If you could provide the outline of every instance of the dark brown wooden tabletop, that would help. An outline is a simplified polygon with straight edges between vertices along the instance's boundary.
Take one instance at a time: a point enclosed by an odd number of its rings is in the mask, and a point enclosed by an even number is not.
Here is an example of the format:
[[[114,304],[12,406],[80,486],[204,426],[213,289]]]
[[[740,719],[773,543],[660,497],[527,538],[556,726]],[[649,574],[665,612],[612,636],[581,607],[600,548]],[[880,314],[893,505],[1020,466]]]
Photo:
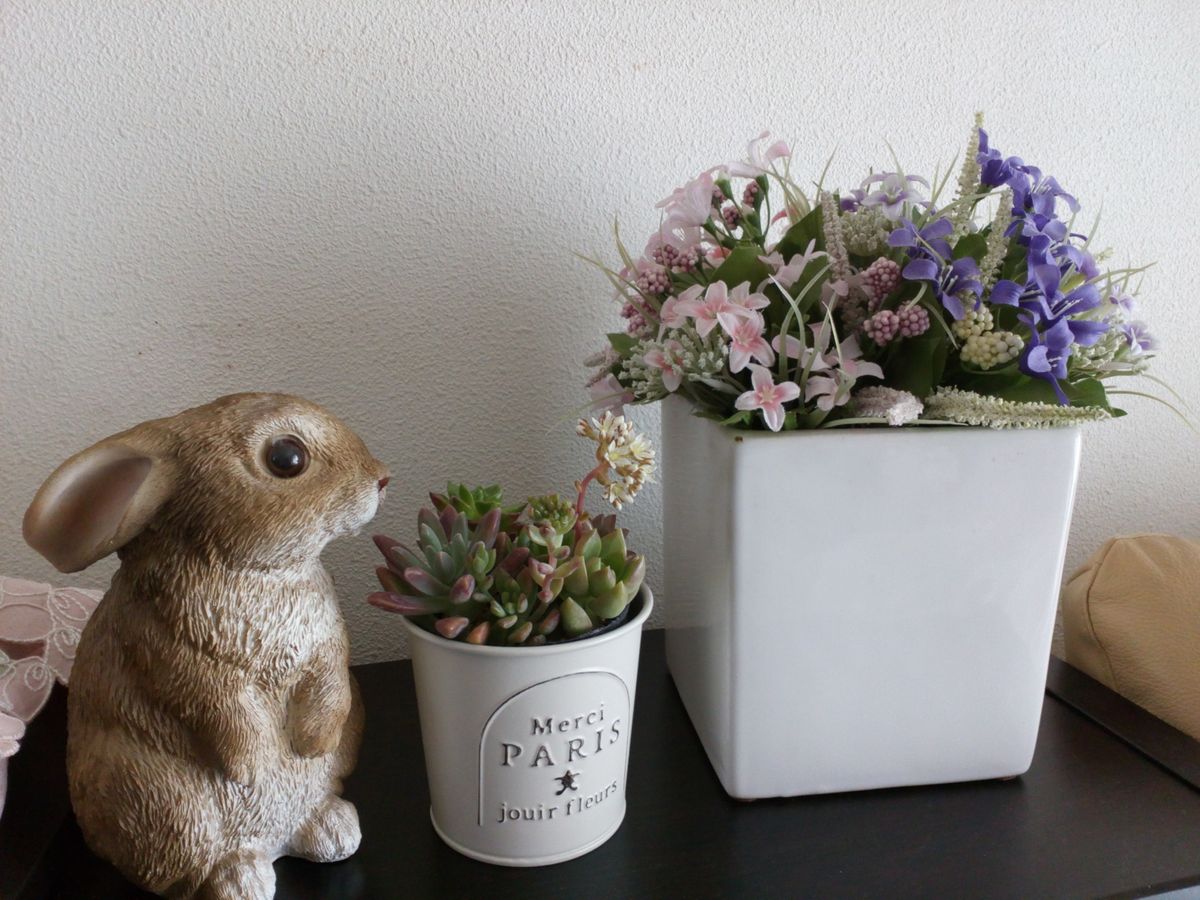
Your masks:
[[[277,862],[278,898],[499,898],[918,897],[1094,897],[1147,895],[1200,883],[1200,745],[1054,659],[1035,760],[1026,776],[1013,780],[742,803],[723,795],[666,671],[661,632],[646,633],[636,703],[626,821],[610,842],[583,858],[543,869],[509,869],[473,862],[442,845],[431,827],[410,663],[388,663],[357,667],[368,714],[367,740],[346,794],[358,805],[364,837],[359,853],[344,864],[320,865],[289,859]],[[0,898],[119,898],[143,896],[85,848],[67,805],[63,764],[65,698],[59,689],[12,762],[9,804],[0,823]]]

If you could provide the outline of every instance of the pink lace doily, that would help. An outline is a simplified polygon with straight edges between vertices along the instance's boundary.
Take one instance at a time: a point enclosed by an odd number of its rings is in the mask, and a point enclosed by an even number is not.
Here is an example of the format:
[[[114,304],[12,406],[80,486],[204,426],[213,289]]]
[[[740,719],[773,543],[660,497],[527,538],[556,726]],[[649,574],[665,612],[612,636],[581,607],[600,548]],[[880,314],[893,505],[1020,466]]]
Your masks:
[[[0,761],[17,752],[25,726],[44,706],[56,681],[67,685],[81,631],[103,595],[100,591],[69,588],[55,589],[49,585],[0,576]]]

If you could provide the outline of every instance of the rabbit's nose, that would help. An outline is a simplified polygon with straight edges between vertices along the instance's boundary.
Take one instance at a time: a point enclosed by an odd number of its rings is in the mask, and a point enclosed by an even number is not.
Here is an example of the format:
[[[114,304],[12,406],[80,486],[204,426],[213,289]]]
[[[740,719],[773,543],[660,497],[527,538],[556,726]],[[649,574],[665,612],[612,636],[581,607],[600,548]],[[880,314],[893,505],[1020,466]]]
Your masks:
[[[390,476],[386,476],[378,481],[378,486],[381,491],[386,488],[390,481]]]

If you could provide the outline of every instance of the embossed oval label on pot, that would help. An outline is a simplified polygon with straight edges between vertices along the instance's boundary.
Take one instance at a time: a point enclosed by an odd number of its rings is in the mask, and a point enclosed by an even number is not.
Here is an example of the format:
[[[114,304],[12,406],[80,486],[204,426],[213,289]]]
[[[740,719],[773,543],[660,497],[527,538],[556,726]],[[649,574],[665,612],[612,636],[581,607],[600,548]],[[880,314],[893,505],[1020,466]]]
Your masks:
[[[572,673],[537,683],[509,697],[491,715],[482,732],[479,753],[479,827],[489,831],[517,832],[541,843],[570,845],[589,834],[602,838],[621,823],[625,802],[625,779],[629,752],[630,689],[616,673],[595,670]]]

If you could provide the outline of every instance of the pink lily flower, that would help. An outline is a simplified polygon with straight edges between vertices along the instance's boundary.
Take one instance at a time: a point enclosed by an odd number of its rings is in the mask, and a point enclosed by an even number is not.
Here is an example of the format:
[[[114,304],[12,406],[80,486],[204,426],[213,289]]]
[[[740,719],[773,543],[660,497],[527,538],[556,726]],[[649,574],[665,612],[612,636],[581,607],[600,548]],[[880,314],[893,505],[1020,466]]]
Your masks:
[[[824,251],[815,250],[816,242],[814,238],[809,243],[804,252],[800,254],[794,254],[789,261],[785,263],[781,254],[777,251],[765,256],[759,256],[759,260],[775,269],[774,278],[783,288],[789,289],[798,281],[808,264],[812,261],[827,255]],[[760,289],[772,281],[767,279],[760,285]]]
[[[675,329],[683,327],[686,323],[688,316],[694,314],[689,311],[696,308],[697,302],[704,289],[704,285],[693,285],[676,297],[669,297],[663,304],[659,312],[660,321],[665,328]]]
[[[669,392],[675,392],[681,384],[684,372],[683,363],[683,346],[678,340],[669,340],[663,343],[662,349],[654,349],[644,354],[644,360],[647,365],[661,371],[664,385]]]
[[[806,382],[805,397],[806,402],[812,402],[815,398],[817,407],[824,411],[829,411],[836,405],[840,406],[847,402],[850,396],[850,387],[852,380],[848,383],[840,377],[822,376],[811,376]]]
[[[761,314],[752,310],[735,320],[733,330],[728,330],[731,340],[729,352],[729,364],[731,373],[737,373],[750,365],[752,359],[765,366],[771,366],[775,360],[775,354],[763,335],[765,328],[765,320]],[[726,320],[722,317],[722,326],[726,326]]]
[[[710,172],[705,172],[685,185],[674,190],[671,195],[656,203],[656,208],[665,209],[664,228],[668,231],[676,229],[688,229],[704,225],[712,215],[714,180]]]
[[[750,292],[749,282],[744,282],[730,291],[724,282],[717,281],[708,285],[701,300],[698,292],[684,299],[695,288],[689,288],[672,309],[695,319],[697,332],[705,338],[719,323],[729,333],[734,328],[737,320],[744,317],[750,312],[766,307],[770,303],[764,295]]]
[[[791,152],[787,144],[781,140],[772,142],[764,148],[771,136],[769,131],[764,131],[756,138],[747,143],[747,160],[728,163],[725,168],[730,176],[755,178],[770,170],[775,160],[790,156]]]
[[[735,400],[735,407],[740,410],[760,410],[769,429],[776,432],[781,430],[784,420],[783,404],[798,399],[800,395],[800,389],[795,383],[787,381],[776,384],[769,370],[763,366],[750,364],[753,389],[742,394]]]
[[[706,251],[705,255],[705,259],[708,264],[715,267],[730,255],[732,251],[719,245],[715,245]]]
[[[799,360],[798,366],[802,371],[806,366],[810,372],[818,372],[828,370],[829,366],[824,357],[813,348],[806,348],[797,337],[790,335],[783,336],[777,335],[771,340],[771,345],[774,351],[785,354],[787,358]]]
[[[684,228],[667,228],[664,223],[648,240],[642,255],[647,258],[654,258],[654,253],[662,247],[667,246],[679,251],[686,251],[700,244],[704,234],[703,230],[698,227]]]
[[[769,302],[765,295],[760,293],[751,293],[749,281],[738,285],[726,293],[727,305],[716,313],[721,326],[730,334],[736,324],[737,319],[745,318],[749,313],[767,307]]]
[[[718,325],[718,315],[730,308],[727,288],[724,283],[718,281],[708,285],[701,300],[698,292],[686,301],[681,297],[680,303],[676,304],[675,309],[694,319],[696,328],[701,337],[706,337]]]
[[[592,407],[601,413],[606,410],[612,411],[614,415],[622,415],[624,405],[632,403],[635,398],[634,394],[622,386],[618,380],[613,374],[609,373],[606,377],[599,379],[591,384],[588,389],[592,400]]]

